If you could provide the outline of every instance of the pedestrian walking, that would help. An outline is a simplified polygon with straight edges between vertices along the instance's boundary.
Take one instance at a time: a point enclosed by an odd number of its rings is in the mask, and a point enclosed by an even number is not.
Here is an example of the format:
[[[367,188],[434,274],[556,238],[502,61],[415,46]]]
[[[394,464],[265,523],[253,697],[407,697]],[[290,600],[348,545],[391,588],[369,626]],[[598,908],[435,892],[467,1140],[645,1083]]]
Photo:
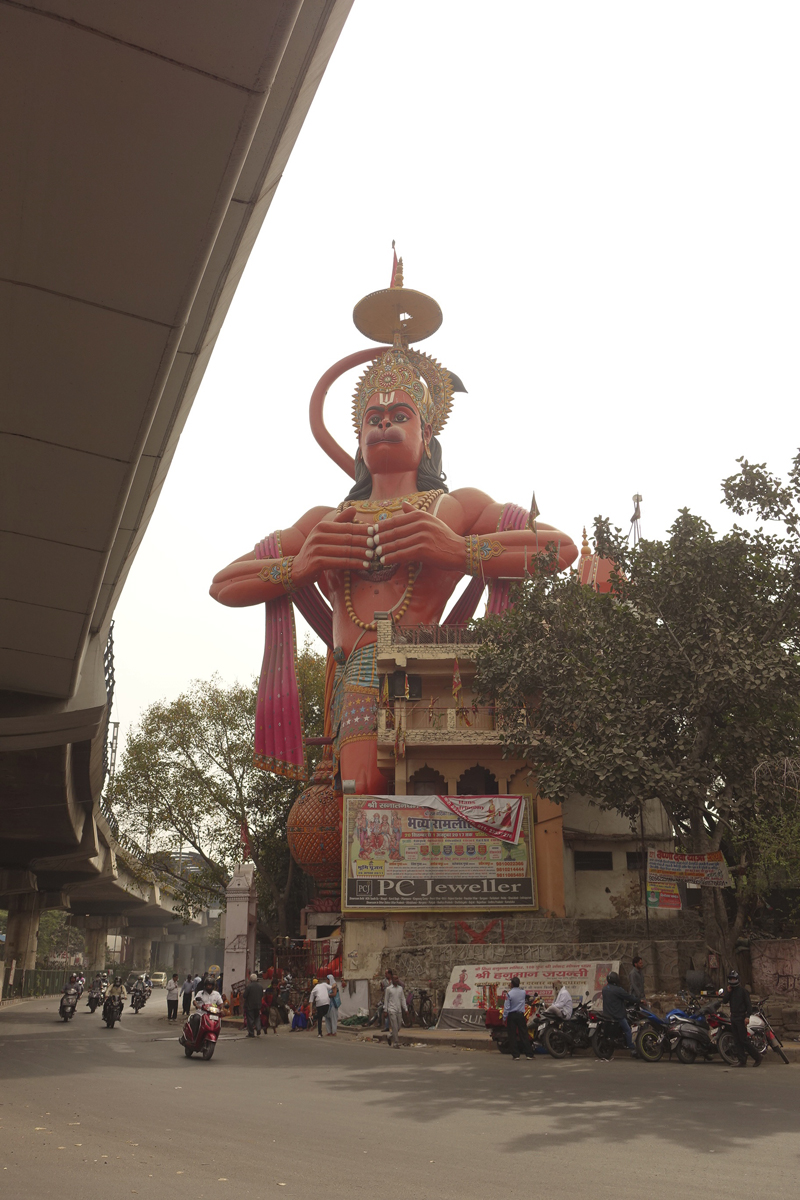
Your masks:
[[[178,974],[174,973],[171,979],[166,982],[166,993],[168,1016],[168,1021],[177,1021],[177,1013],[179,996],[181,991],[181,986]]]
[[[632,960],[632,966],[628,974],[628,991],[640,1002],[644,1000],[645,996],[645,992],[643,968],[643,962],[641,956],[637,953],[635,953]]]
[[[521,988],[519,977],[515,976],[511,980],[511,986],[506,995],[503,1012],[508,1032],[508,1040],[513,1061],[519,1060],[521,1052],[529,1059],[535,1057],[527,1027],[525,1014],[526,996],[525,990]]]
[[[400,1048],[399,1031],[403,1012],[407,1012],[407,1006],[404,987],[402,986],[396,973],[392,973],[391,983],[385,988],[384,994],[385,1010],[388,1015],[390,1034],[389,1045],[395,1048]]]
[[[316,1013],[318,1036],[322,1038],[322,1024],[330,1006],[330,992],[327,982],[320,982],[314,979],[314,985],[311,992],[310,1001]]]
[[[339,989],[332,974],[328,974],[327,979],[330,999],[328,1011],[326,1014],[325,1019],[328,1036],[336,1036],[338,1021],[338,1009],[341,1003]]]
[[[194,984],[193,977],[189,974],[183,984],[181,989],[182,999],[182,1013],[188,1017],[191,1011],[191,1006],[194,989]]]
[[[264,992],[260,981],[256,973],[251,973],[244,994],[244,1006],[248,1037],[261,1036],[261,1009]]]
[[[738,1066],[746,1068],[748,1055],[753,1058],[754,1066],[761,1066],[761,1057],[749,1037],[745,1022],[753,1011],[749,992],[741,984],[739,974],[735,969],[728,972],[728,986],[721,998],[723,1003],[727,1003],[730,1007],[732,1031],[735,1039],[738,1058]]]

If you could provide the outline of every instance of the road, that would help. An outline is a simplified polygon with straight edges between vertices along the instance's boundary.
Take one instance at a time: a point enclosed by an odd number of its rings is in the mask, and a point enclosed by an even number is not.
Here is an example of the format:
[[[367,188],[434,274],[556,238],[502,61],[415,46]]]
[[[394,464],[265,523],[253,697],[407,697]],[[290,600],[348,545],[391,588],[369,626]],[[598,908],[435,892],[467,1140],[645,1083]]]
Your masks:
[[[687,1192],[704,1200],[757,1196],[765,1200],[792,1195],[797,1184],[800,1122],[800,1066],[775,1063],[743,1070],[717,1065],[642,1064],[628,1060],[603,1064],[592,1057],[559,1063],[547,1058],[516,1062],[493,1052],[420,1048],[395,1050],[340,1034],[336,1039],[284,1032],[253,1040],[227,1030],[212,1062],[185,1058],[165,1017],[164,993],[157,992],[138,1017],[127,1010],[122,1025],[111,1031],[83,1005],[68,1026],[58,1021],[55,999],[0,1009],[0,1193],[5,1200],[51,1200],[68,1192],[97,1196],[169,1196],[346,1200],[387,1195],[410,1200],[489,1200],[497,1196],[556,1200],[580,1194],[595,1200],[665,1200]]]

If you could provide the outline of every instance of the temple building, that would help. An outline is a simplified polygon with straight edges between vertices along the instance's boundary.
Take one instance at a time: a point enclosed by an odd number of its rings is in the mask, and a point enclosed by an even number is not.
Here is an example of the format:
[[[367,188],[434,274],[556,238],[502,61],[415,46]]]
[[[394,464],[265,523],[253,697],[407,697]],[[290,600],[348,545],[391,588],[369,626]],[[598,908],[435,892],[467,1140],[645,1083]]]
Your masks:
[[[381,673],[384,698],[378,717],[378,762],[380,770],[394,781],[395,796],[444,794],[452,796],[530,794],[539,913],[559,917],[604,918],[631,915],[643,906],[642,845],[671,845],[673,838],[662,805],[652,802],[644,808],[642,827],[632,830],[628,821],[615,812],[602,811],[587,798],[576,796],[562,807],[539,795],[523,759],[505,758],[492,706],[480,705],[475,690],[475,644],[465,640],[470,632],[457,626],[396,627],[388,620],[378,622],[378,668]]]

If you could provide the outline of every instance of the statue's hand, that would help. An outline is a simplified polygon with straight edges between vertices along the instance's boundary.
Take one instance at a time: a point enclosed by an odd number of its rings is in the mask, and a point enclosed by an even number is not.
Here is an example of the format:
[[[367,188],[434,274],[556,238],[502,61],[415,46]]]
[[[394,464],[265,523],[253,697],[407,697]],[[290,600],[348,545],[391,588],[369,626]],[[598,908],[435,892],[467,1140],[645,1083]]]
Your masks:
[[[407,502],[403,502],[403,512],[379,525],[380,551],[379,557],[382,564],[389,565],[419,562],[446,570],[465,571],[465,540],[436,517],[415,509]]]
[[[292,579],[295,586],[301,586],[315,580],[325,570],[351,570],[362,569],[366,564],[367,526],[355,522],[356,509],[349,508],[331,518],[322,519],[308,534],[302,548],[294,557],[292,568]]]

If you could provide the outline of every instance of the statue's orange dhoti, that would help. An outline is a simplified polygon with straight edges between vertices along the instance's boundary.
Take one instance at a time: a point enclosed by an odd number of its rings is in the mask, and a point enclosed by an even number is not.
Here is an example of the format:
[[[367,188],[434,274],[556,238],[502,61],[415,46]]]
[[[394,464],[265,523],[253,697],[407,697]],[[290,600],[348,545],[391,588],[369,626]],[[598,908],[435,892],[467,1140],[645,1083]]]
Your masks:
[[[456,390],[464,390],[456,376],[408,343],[426,338],[438,328],[443,317],[435,300],[403,286],[401,261],[393,272],[392,287],[363,298],[354,311],[355,326],[366,336],[389,345],[362,350],[334,365],[319,382],[311,401],[311,426],[322,447],[356,482],[338,507],[313,507],[289,527],[275,533],[215,575],[210,594],[231,607],[266,604],[267,642],[260,686],[256,734],[256,765],[297,778],[304,777],[303,742],[294,669],[293,602],[329,647],[326,730],[333,739],[334,780],[354,780],[356,794],[384,794],[389,784],[377,767],[377,715],[380,689],[376,667],[376,613],[386,614],[397,624],[439,624],[454,589],[466,573],[474,578],[444,622],[461,623],[472,617],[487,583],[490,587],[489,611],[501,612],[507,601],[509,579],[522,578],[549,544],[554,545],[560,570],[574,561],[578,550],[569,536],[516,506],[497,503],[476,488],[448,491],[442,468],[442,450],[437,436],[446,422]],[[322,408],[329,385],[347,369],[369,363],[356,388],[352,412],[359,445],[354,459],[335,442],[323,424]]]

